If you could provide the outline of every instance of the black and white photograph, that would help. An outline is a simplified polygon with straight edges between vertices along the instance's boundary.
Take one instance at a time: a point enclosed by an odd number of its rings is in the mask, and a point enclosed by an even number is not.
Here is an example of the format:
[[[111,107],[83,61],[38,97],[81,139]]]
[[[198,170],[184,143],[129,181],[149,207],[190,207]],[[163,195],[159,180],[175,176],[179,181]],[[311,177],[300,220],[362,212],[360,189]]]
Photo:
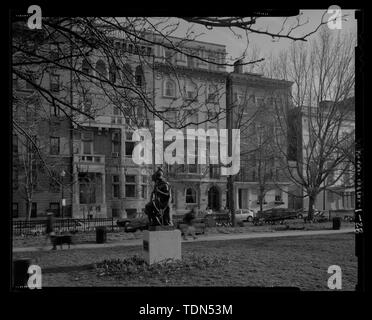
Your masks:
[[[361,74],[360,21],[363,11],[335,5],[317,9],[270,9],[239,11],[240,16],[206,16],[148,14],[127,16],[120,10],[99,16],[50,14],[47,4],[30,4],[10,11],[10,106],[10,177],[11,273],[12,291],[33,292],[50,288],[82,288],[221,287],[281,289],[291,291],[363,291],[364,236],[361,179],[363,134],[358,127],[362,106],[358,78]],[[226,314],[233,312],[230,305],[219,305],[204,311],[203,306],[187,306],[183,314],[203,313]],[[179,310],[157,309],[144,303],[138,314],[174,313]]]

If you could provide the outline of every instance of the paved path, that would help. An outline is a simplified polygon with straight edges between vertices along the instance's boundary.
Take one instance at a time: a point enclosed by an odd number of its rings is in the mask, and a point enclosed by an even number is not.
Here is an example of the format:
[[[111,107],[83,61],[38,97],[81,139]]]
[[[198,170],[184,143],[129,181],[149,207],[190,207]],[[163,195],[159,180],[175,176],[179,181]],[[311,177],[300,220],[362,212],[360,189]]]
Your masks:
[[[220,241],[225,240],[255,239],[260,238],[284,237],[293,236],[301,236],[324,235],[328,235],[344,233],[354,233],[356,229],[352,228],[347,228],[339,230],[330,230],[288,231],[266,232],[249,233],[229,234],[222,234],[204,235],[200,236],[195,240],[182,240],[183,243],[188,242]],[[118,242],[99,244],[94,243],[92,244],[81,244],[71,245],[71,249],[86,249],[107,248],[123,246],[123,247],[138,246],[142,246],[142,239],[136,239],[134,240],[125,240],[122,242]],[[13,252],[27,252],[37,251],[41,250],[37,247],[17,247],[13,248]],[[66,248],[66,244],[62,247]]]

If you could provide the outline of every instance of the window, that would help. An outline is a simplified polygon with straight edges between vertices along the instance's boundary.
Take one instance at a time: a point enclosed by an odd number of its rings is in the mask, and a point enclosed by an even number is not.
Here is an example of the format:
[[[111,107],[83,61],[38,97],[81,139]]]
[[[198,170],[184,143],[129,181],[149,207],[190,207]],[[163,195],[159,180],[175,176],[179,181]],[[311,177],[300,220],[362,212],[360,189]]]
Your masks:
[[[59,92],[60,90],[60,76],[56,74],[51,74],[50,77],[50,90],[54,92]]]
[[[197,173],[197,164],[190,164],[189,163],[188,168],[189,173]],[[197,155],[196,157],[196,163],[197,161]]]
[[[174,58],[175,54],[172,50],[168,49],[164,49],[164,54],[165,62],[169,63],[173,63],[174,62]]]
[[[12,80],[13,89],[18,89],[18,76],[14,73],[12,73],[12,78],[13,82]]]
[[[193,82],[189,81],[187,81],[185,87],[185,91],[186,99],[189,100],[196,100],[197,96],[197,87]]]
[[[218,96],[218,94],[216,86],[212,85],[209,85],[208,88],[208,92],[207,101],[210,102],[217,102]]]
[[[82,107],[82,111],[88,114],[91,112],[92,104],[92,97],[90,95],[86,95],[83,97],[83,101],[81,105]]]
[[[187,57],[184,53],[178,52],[177,55],[177,62],[181,62],[182,64],[186,64],[187,62]]]
[[[113,132],[112,135],[112,152],[120,154],[120,131],[118,132]]]
[[[50,47],[50,56],[51,60],[58,60],[59,58],[59,49],[58,44],[51,44]]]
[[[12,217],[14,218],[18,218],[19,214],[19,212],[18,203],[14,202],[12,204]]]
[[[192,188],[187,188],[186,191],[186,203],[196,203],[196,193],[194,189]]]
[[[119,108],[115,106],[113,106],[113,115],[121,115],[121,112]]]
[[[134,52],[134,48],[133,44],[128,44],[127,46],[127,50],[129,53],[133,53]]]
[[[136,86],[141,87],[143,87],[145,82],[144,79],[144,75],[143,70],[141,66],[137,66],[135,72],[135,82]]]
[[[95,173],[79,173],[79,198],[80,204],[91,204],[96,202],[96,177]]]
[[[254,94],[251,94],[249,97],[249,99],[250,103],[255,104],[256,103],[256,99]]]
[[[123,67],[123,76],[125,81],[132,82],[133,78],[133,72],[131,66],[129,64],[125,64]]]
[[[256,181],[256,172],[254,169],[252,172],[252,181]]]
[[[60,154],[60,137],[50,137],[50,154],[52,155],[56,155]]]
[[[283,203],[282,195],[282,191],[280,190],[276,190],[275,193],[275,203]]]
[[[18,154],[18,138],[17,134],[13,134],[12,144],[13,156],[17,156]]]
[[[208,59],[208,61],[210,61],[209,65],[209,69],[213,71],[215,71],[217,68],[216,61],[215,57],[211,56],[209,56]]]
[[[142,178],[142,185],[141,194],[141,198],[146,199],[147,199],[147,189],[148,191],[147,187],[149,183],[148,178],[148,176],[143,175],[141,176]]]
[[[113,175],[112,178],[112,185],[113,191],[112,189],[113,198],[120,198],[120,182],[119,175]]]
[[[96,68],[97,76],[99,76],[103,78],[106,78],[107,76],[106,66],[104,62],[102,60],[98,60],[96,64]]]
[[[60,176],[57,171],[51,171],[51,176],[49,178],[49,191],[52,192],[59,192],[60,190],[60,184],[59,182],[61,177]]]
[[[164,83],[164,91],[163,93],[165,97],[175,97],[176,93],[176,88],[175,83],[171,80],[165,80]]]
[[[267,204],[266,199],[266,194],[262,196],[262,204]],[[258,195],[257,202],[257,204],[260,204],[260,195]]]
[[[137,209],[133,208],[128,209],[130,208],[126,209],[127,217],[128,218],[135,218],[137,214]]]
[[[60,116],[60,108],[56,106],[58,105],[52,103],[51,105],[50,103],[50,115],[53,116]]]
[[[53,212],[56,215],[54,216],[59,216],[60,214],[60,203],[58,202],[51,202],[53,203],[49,203],[49,210]]]
[[[91,132],[83,132],[82,135],[82,146],[83,154],[93,154],[93,132],[89,131]]]
[[[34,88],[34,87],[32,83],[35,83],[35,74],[32,72],[27,72],[27,78],[25,86],[26,90],[33,90]]]
[[[206,62],[202,60],[198,59],[198,67],[200,67],[204,68],[208,66],[207,62]],[[199,51],[197,54],[199,58],[204,59],[206,58],[206,52],[204,51]]]
[[[128,197],[136,197],[136,188],[135,175],[125,175],[125,196]]]
[[[18,188],[18,167],[13,165],[12,172],[12,186],[13,190],[17,190]]]
[[[115,64],[111,64],[110,66],[109,73],[109,81],[114,82],[112,83],[116,83],[117,79],[117,69]]]
[[[264,106],[265,102],[264,98],[262,97],[257,97],[256,100],[257,105],[260,106]]]
[[[187,57],[187,67],[192,68],[196,67],[195,66],[195,59],[192,57]]]
[[[219,177],[219,165],[215,164],[210,164],[209,167],[209,175],[211,179],[218,179]]]
[[[114,49],[116,54],[120,54],[121,48],[122,46],[120,42],[116,41],[114,44]],[[123,45],[125,45],[124,43]]]
[[[128,157],[132,157],[133,150],[135,146],[136,142],[134,141],[132,141],[132,137],[133,133],[132,131],[126,131],[125,138],[125,156]]]
[[[84,60],[82,64],[82,71],[84,74],[91,75],[92,73],[92,67],[89,61],[88,60]]]

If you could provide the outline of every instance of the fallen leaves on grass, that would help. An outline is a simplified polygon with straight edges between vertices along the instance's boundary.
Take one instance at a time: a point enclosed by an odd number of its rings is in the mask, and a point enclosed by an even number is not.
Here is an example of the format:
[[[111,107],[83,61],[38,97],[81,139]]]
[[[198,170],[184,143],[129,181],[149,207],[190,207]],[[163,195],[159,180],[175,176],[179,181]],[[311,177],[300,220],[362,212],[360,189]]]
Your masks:
[[[177,274],[182,274],[190,272],[195,269],[204,270],[211,267],[220,266],[229,262],[227,258],[223,257],[199,255],[195,254],[185,256],[182,260],[167,259],[161,262],[148,265],[142,257],[138,255],[134,255],[128,258],[122,259],[116,259],[104,260],[96,264],[95,266],[98,276],[114,276],[125,277],[130,275],[131,277],[136,276],[142,280],[148,277],[161,276],[159,275],[169,276]]]

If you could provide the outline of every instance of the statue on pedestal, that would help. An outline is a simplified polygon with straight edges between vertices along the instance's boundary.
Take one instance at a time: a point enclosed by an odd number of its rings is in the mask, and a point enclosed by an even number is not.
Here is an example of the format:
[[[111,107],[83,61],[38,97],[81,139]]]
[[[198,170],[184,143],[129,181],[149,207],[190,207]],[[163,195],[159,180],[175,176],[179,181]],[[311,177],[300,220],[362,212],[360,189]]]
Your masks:
[[[170,218],[170,211],[169,204],[171,195],[169,183],[164,179],[163,175],[163,171],[160,167],[152,176],[152,179],[155,183],[154,190],[152,191],[151,198],[150,202],[145,206],[145,213],[149,219],[150,226],[167,226],[171,225]]]

